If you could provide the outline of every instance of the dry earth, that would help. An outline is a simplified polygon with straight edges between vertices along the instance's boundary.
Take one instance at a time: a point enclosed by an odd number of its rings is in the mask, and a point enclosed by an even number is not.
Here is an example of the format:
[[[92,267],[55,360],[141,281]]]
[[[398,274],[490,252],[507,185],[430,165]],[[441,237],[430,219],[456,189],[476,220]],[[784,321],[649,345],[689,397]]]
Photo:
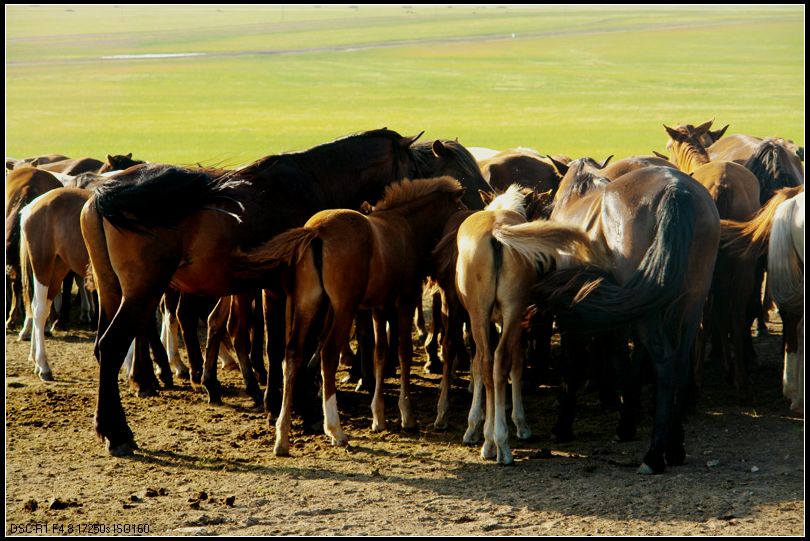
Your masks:
[[[500,467],[482,460],[477,449],[460,444],[470,399],[463,380],[454,387],[451,431],[437,434],[433,429],[438,376],[426,376],[416,367],[415,392],[420,431],[414,435],[393,431],[377,434],[370,432],[370,399],[343,384],[338,399],[345,428],[352,439],[348,448],[331,447],[324,435],[307,436],[294,424],[292,458],[272,456],[273,431],[242,392],[237,372],[221,373],[226,394],[224,406],[209,407],[203,393],[182,382],[152,398],[138,399],[120,382],[126,412],[141,449],[136,456],[122,459],[110,457],[92,432],[96,373],[90,332],[57,333],[47,343],[56,382],[40,383],[27,359],[29,345],[6,333],[6,534],[123,533],[261,535],[803,535],[804,531],[804,421],[790,413],[781,395],[780,336],[754,340],[761,364],[754,371],[755,405],[741,408],[717,367],[709,366],[703,398],[686,426],[687,463],[658,476],[638,476],[635,470],[646,448],[650,427],[648,410],[640,429],[641,441],[619,444],[612,441],[617,414],[602,410],[595,393],[583,393],[574,442],[558,445],[547,435],[556,415],[554,384],[527,395],[527,411],[536,437],[527,444],[511,439],[516,457],[515,467]],[[386,381],[388,423],[396,426],[396,379]],[[55,498],[68,507],[51,509]]]

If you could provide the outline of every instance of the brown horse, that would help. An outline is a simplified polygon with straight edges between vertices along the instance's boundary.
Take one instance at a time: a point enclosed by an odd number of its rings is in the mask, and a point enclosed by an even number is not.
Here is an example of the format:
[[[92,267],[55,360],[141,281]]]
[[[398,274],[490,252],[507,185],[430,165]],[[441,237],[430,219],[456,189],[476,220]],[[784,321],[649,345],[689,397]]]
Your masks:
[[[34,167],[59,161],[68,160],[67,156],[55,154],[48,155],[44,155],[27,158],[20,160],[6,157],[6,168],[8,171],[28,165]]]
[[[560,172],[553,161],[534,152],[526,150],[505,150],[488,159],[480,161],[479,165],[484,178],[496,192],[501,193],[514,183],[541,192],[551,190],[555,192],[564,173]]]
[[[521,392],[522,357],[520,349],[521,325],[529,298],[530,289],[538,277],[555,268],[600,262],[591,250],[587,237],[577,228],[545,221],[526,222],[523,194],[514,186],[487,206],[485,210],[472,214],[459,227],[457,237],[456,289],[462,304],[468,312],[476,350],[473,362],[474,396],[468,419],[468,428],[464,436],[465,443],[475,443],[482,418],[482,386],[486,389],[486,417],[481,455],[486,459],[495,459],[502,464],[511,464],[513,460],[509,445],[506,418],[506,384],[509,377],[512,381],[512,419],[518,430],[518,437],[526,440],[532,433],[526,422]],[[493,322],[500,323],[502,332],[493,356],[490,344],[490,327]]]
[[[654,166],[667,167],[675,167],[672,163],[665,159],[658,156],[632,156],[614,162],[604,167],[600,173],[601,176],[610,180],[614,180],[625,174],[641,168]]]
[[[551,220],[585,229],[596,250],[603,251],[608,264],[600,269],[574,269],[553,272],[534,287],[542,305],[556,311],[561,328],[590,332],[633,324],[636,348],[645,350],[652,360],[655,374],[655,417],[651,443],[638,472],[647,474],[663,472],[665,465],[680,465],[685,459],[681,418],[684,391],[689,378],[690,352],[698,331],[705,300],[709,291],[719,240],[719,215],[706,189],[689,176],[670,167],[649,167],[635,170],[612,181],[601,179],[587,166],[576,160],[560,186]],[[625,409],[637,406],[638,396],[625,396]],[[634,376],[640,372],[636,365],[627,371]],[[635,362],[641,361],[639,355],[633,355]]]
[[[33,295],[28,294],[31,288],[28,272],[23,272],[23,297],[26,301],[26,318],[33,321],[30,358],[35,364],[34,372],[44,381],[51,381],[53,377],[44,348],[45,325],[53,299],[60,292],[64,278],[72,271],[82,278],[86,275],[89,260],[79,226],[79,219],[82,208],[90,196],[90,191],[71,188],[56,188],[45,193],[23,209],[21,215],[20,261],[23,268],[30,267],[33,281]],[[29,307],[28,300],[30,295],[32,300]]]
[[[403,429],[410,430],[417,428],[410,402],[411,325],[415,306],[419,300],[430,254],[438,241],[447,219],[460,208],[463,189],[457,181],[448,176],[435,179],[403,182],[389,187],[382,200],[369,216],[350,210],[329,210],[316,213],[302,228],[292,229],[245,255],[245,265],[278,265],[279,261],[290,268],[292,284],[288,287],[290,324],[285,361],[282,409],[276,424],[275,454],[280,457],[289,455],[289,437],[292,391],[308,333],[318,332],[319,314],[325,314],[326,322],[323,328],[321,359],[323,391],[324,430],[335,445],[345,445],[348,439],[340,426],[336,402],[335,375],[341,349],[348,340],[352,322],[358,309],[373,309],[376,341],[374,360],[376,386],[372,405],[373,419],[372,430],[379,431],[386,429],[383,400],[383,373],[387,344],[387,313],[395,308],[399,330],[400,392],[399,404]]]
[[[71,175],[77,175],[83,173],[98,173],[100,169],[104,166],[104,162],[93,158],[86,157],[82,158],[70,159],[53,162],[39,166],[39,168],[47,171]]]
[[[20,210],[37,197],[50,190],[63,186],[53,175],[30,166],[24,166],[12,171],[6,178],[6,213],[5,242],[7,315],[6,324],[7,329],[21,320],[23,303],[22,298],[22,288],[20,262]],[[31,329],[23,329],[20,336],[27,336]]]
[[[733,381],[741,400],[748,402],[751,397],[746,358],[750,339],[750,325],[746,313],[751,297],[757,294],[755,290],[755,275],[756,259],[749,256],[733,255],[721,249],[716,264],[711,293],[710,312],[707,317],[713,331],[718,336],[724,367],[733,374]],[[760,183],[756,176],[743,166],[732,161],[711,161],[699,138],[708,127],[704,126],[693,133],[686,129],[665,127],[670,139],[667,145],[672,150],[672,158],[681,170],[690,174],[708,190],[717,207],[720,218],[726,220],[746,221],[752,218],[760,206]],[[696,358],[694,367],[696,388],[700,386],[702,374],[702,358]]]
[[[107,440],[109,452],[115,455],[132,453],[134,436],[127,424],[115,377],[133,337],[144,333],[162,295],[170,283],[182,292],[218,297],[265,287],[278,287],[278,273],[237,277],[230,265],[234,249],[249,250],[290,227],[302,224],[316,211],[333,206],[356,208],[365,200],[377,201],[389,183],[416,175],[415,161],[410,148],[414,140],[384,129],[351,136],[301,152],[266,157],[246,167],[225,174],[151,164],[135,166],[119,174],[115,181],[99,186],[83,210],[81,224],[93,268],[100,306],[99,332],[95,350],[100,363],[99,390],[95,423],[98,435]]]

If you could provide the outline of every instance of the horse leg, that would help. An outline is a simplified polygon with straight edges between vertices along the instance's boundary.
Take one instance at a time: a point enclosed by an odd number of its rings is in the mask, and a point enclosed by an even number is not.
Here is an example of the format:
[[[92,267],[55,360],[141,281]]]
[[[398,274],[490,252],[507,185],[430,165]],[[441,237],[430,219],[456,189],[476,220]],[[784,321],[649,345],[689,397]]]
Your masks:
[[[90,293],[85,286],[82,279],[77,278],[77,281],[83,282],[78,284],[80,298],[81,308],[79,321],[84,325],[91,324],[93,320],[93,307]]]
[[[423,302],[421,296],[415,308],[415,323],[418,339],[418,345],[425,345],[428,334],[424,313]],[[409,333],[410,335],[410,328]]]
[[[389,346],[386,351],[386,356],[384,368],[384,377],[396,377],[397,366],[399,365],[398,351],[395,345],[399,343],[400,326],[398,323],[398,317],[396,312],[393,308],[389,308],[386,313],[387,329],[387,342]],[[412,331],[409,328],[409,333]]]
[[[355,323],[356,337],[358,345],[359,364],[357,377],[359,377],[359,382],[356,388],[357,391],[366,391],[372,395],[375,390],[375,383],[374,354],[375,356],[374,327],[373,318],[371,310],[358,310],[356,314]]]
[[[438,374],[443,372],[442,365],[442,361],[439,357],[438,353],[439,347],[439,334],[446,336],[447,332],[443,327],[442,306],[442,294],[437,291],[432,295],[431,315],[431,328],[427,335],[427,339],[425,342],[425,348],[428,358],[424,366],[425,372],[431,374]],[[447,359],[448,364],[452,364],[452,359]],[[420,302],[417,306],[421,306]]]
[[[624,353],[626,361],[624,370],[617,371],[621,398],[621,402],[619,410],[620,419],[616,431],[616,438],[618,442],[629,442],[637,439],[637,421],[640,414],[641,406],[642,370],[646,357],[646,353],[640,339],[635,337],[633,351],[628,355],[625,347]]]
[[[750,335],[750,326],[746,317],[746,307],[749,300],[753,295],[759,297],[759,293],[754,291],[754,285],[755,277],[750,265],[739,265],[734,270],[732,294],[731,327],[731,334],[734,358],[734,384],[741,404],[750,404],[752,400],[752,393],[748,371],[748,354],[746,346],[746,337]]]
[[[159,298],[143,298],[133,295],[123,298],[120,306],[98,342],[99,370],[99,384],[95,417],[94,422],[96,433],[107,442],[108,452],[114,456],[122,456],[132,454],[132,450],[136,447],[133,434],[127,423],[118,388],[117,377],[127,350],[135,336],[142,336],[146,330],[144,322],[150,322],[150,315],[156,308]],[[101,299],[104,307],[105,300]]]
[[[158,391],[159,385],[149,353],[149,339],[148,334],[149,332],[145,326],[142,332],[135,337],[134,357],[131,374],[128,381],[130,388],[136,393],[138,397],[143,398],[156,395]]]
[[[410,383],[410,373],[413,351],[411,331],[411,321],[409,314],[413,312],[414,307],[411,301],[398,302],[398,322],[399,328],[398,353],[400,365],[400,387],[399,406],[401,417],[401,426],[404,431],[411,432],[417,430],[417,424],[412,411]],[[419,302],[416,304],[421,304],[421,296]]]
[[[383,309],[373,309],[373,315],[375,346],[374,351],[374,364],[375,386],[374,393],[371,405],[373,417],[372,428],[374,432],[382,431],[386,429],[386,423],[384,409],[384,397],[383,385],[384,374],[388,345],[388,335],[386,330],[387,322],[387,311]]]
[[[52,327],[53,328],[64,331],[69,329],[70,325],[70,314],[72,302],[72,286],[74,281],[72,272],[70,272],[62,279],[62,297],[60,306],[58,308],[58,318]]]
[[[190,379],[190,374],[189,370],[182,361],[180,357],[178,339],[179,321],[176,315],[180,294],[175,290],[168,289],[161,302],[162,322],[160,339],[166,351],[170,364],[173,369],[176,376],[182,379]]]
[[[262,393],[257,382],[250,359],[250,309],[252,301],[252,295],[235,295],[233,298],[231,318],[236,318],[236,325],[234,343],[244,383],[248,394],[254,401],[256,405],[262,404]]]
[[[282,401],[282,394],[281,390],[284,380],[282,365],[286,362],[285,348],[286,341],[286,322],[285,310],[286,296],[279,298],[275,292],[264,290],[263,295],[263,308],[265,323],[265,333],[267,337],[266,350],[268,361],[267,379],[264,397],[264,410],[267,415],[267,421],[271,421],[273,415],[278,414]]]
[[[147,339],[153,355],[155,364],[158,366],[158,375],[165,388],[173,388],[173,376],[167,353],[160,339],[157,328],[158,323],[157,318],[157,313],[155,313],[153,321],[148,327]]]
[[[176,313],[179,326],[182,334],[188,357],[191,370],[191,375],[190,377],[192,385],[200,385],[203,373],[203,362],[202,349],[199,341],[198,332],[199,321],[201,314],[201,298],[187,294],[181,293],[179,297]]]
[[[503,332],[495,351],[492,367],[491,394],[488,389],[486,371],[484,376],[487,389],[487,423],[491,428],[493,441],[497,449],[497,463],[510,466],[514,462],[509,443],[509,433],[506,413],[507,389],[509,376],[512,375],[512,389],[513,407],[512,420],[518,428],[518,435],[524,439],[531,437],[531,431],[526,423],[521,394],[522,356],[520,345],[521,335],[522,306],[518,303],[502,307],[503,313]],[[485,444],[482,454],[483,458],[488,458]],[[493,408],[489,407],[490,396],[493,400]],[[490,410],[493,415],[493,422],[489,421]]]
[[[264,340],[265,335],[264,328],[264,316],[261,307],[261,292],[257,290],[251,297],[250,307],[250,319],[251,323],[250,336],[250,352],[249,354],[251,367],[258,382],[266,381],[267,377],[267,372],[264,360]]]
[[[207,319],[207,337],[204,363],[202,375],[202,384],[208,395],[209,404],[221,404],[222,400],[220,383],[217,378],[217,361],[219,349],[222,339],[222,335],[226,332],[227,320],[232,300],[231,296],[221,297]]]
[[[333,445],[345,446],[348,442],[348,438],[341,428],[336,401],[336,372],[338,367],[340,351],[343,343],[348,342],[353,318],[352,314],[346,310],[339,307],[333,307],[331,321],[330,327],[327,331],[321,349],[321,363],[323,386],[323,397],[324,433],[330,437]],[[410,318],[408,318],[408,328],[410,331]]]
[[[61,285],[61,280],[51,280],[50,286],[42,283],[34,275],[33,284],[33,291],[31,307],[33,328],[31,334],[31,349],[30,358],[34,365],[34,373],[43,381],[53,381],[52,372],[47,360],[44,346],[45,332],[45,327],[53,299],[52,292]],[[52,267],[49,271],[54,272]],[[52,283],[56,283],[55,288]]]
[[[441,319],[437,319],[435,310],[436,300],[434,296],[433,326],[435,334],[436,325],[441,321],[444,329],[442,340],[442,347],[445,360],[442,366],[442,377],[440,385],[440,395],[437,406],[437,416],[433,426],[437,430],[442,431],[447,429],[450,404],[449,397],[451,386],[454,376],[454,366],[455,350],[458,346],[457,338],[458,328],[451,329],[451,325],[462,325],[461,321],[456,321],[450,317],[449,313],[451,309],[448,303],[448,296],[444,293],[440,294],[441,305]]]
[[[582,336],[573,336],[568,333],[561,335],[561,343],[563,370],[563,380],[558,400],[559,411],[557,420],[551,431],[556,442],[566,442],[574,440],[573,425],[576,411],[577,393],[582,381],[582,367],[579,360],[584,358],[585,352],[583,345],[584,341]]]
[[[464,444],[475,444],[478,440],[478,434],[484,417],[483,412],[483,393],[484,381],[483,377],[484,363],[491,366],[491,360],[484,360],[491,357],[489,335],[490,330],[488,315],[480,314],[474,315],[470,314],[473,341],[476,345],[475,354],[473,358],[471,374],[471,384],[473,388],[473,398],[468,417],[468,426],[463,437]],[[492,445],[490,458],[495,458],[495,449]],[[488,406],[492,401],[488,400]]]

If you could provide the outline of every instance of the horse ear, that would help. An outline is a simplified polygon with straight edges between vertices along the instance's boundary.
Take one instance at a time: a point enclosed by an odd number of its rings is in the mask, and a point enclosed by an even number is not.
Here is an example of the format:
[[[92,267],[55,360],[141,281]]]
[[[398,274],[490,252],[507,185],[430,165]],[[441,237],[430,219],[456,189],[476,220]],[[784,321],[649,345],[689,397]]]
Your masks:
[[[600,164],[599,169],[604,169],[612,158],[613,158],[614,155],[610,155]]]
[[[715,142],[721,138],[729,127],[729,125],[725,125],[724,127],[718,130],[713,131],[709,131],[709,134],[713,142]]]
[[[669,161],[669,157],[665,155],[654,150],[651,152],[656,156],[665,160]]]
[[[796,155],[799,157],[802,162],[804,162],[805,149],[802,145],[801,147],[798,147],[796,151]]]
[[[129,153],[125,156],[129,159],[133,158],[132,157],[132,153],[131,152]]]
[[[560,177],[564,177],[567,172],[569,168],[568,165],[562,163],[556,160],[550,155],[546,158],[548,158]]]
[[[360,206],[360,212],[365,215],[371,214],[373,210],[373,206],[367,201],[363,201],[363,202]]]
[[[461,188],[454,192],[454,198],[456,202],[457,202],[461,201],[466,191],[466,189],[462,187],[463,188]]]
[[[700,136],[708,132],[711,127],[713,123],[714,119],[712,119],[700,125],[695,128],[696,132],[696,135]]]
[[[478,192],[481,199],[485,206],[490,204],[494,199],[495,197],[495,193],[493,192],[487,192],[479,189]]]
[[[111,155],[107,154],[106,159],[108,164],[112,165],[113,159]]]
[[[679,140],[682,139],[682,134],[677,130],[668,126],[664,125],[664,127],[669,136],[674,140],[677,139]]]
[[[424,130],[417,135],[412,137],[403,137],[401,143],[403,147],[404,148],[408,148],[412,145],[424,134]]]
[[[443,157],[447,155],[447,150],[445,145],[438,139],[434,141],[432,147],[432,151],[436,157]]]

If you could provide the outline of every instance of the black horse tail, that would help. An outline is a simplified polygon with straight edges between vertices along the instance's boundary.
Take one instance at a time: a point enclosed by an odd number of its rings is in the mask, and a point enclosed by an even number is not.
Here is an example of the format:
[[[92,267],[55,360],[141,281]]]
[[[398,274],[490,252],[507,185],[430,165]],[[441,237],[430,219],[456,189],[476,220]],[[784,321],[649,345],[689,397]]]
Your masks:
[[[227,176],[175,167],[159,166],[147,166],[140,170],[134,180],[130,181],[113,178],[99,185],[95,190],[93,200],[96,211],[118,229],[143,233],[149,228],[175,226],[195,211],[206,209],[224,212],[241,221],[238,215],[225,209],[205,206],[230,200],[242,209],[244,207],[235,199],[234,190],[242,181],[229,180]]]
[[[760,202],[763,206],[773,195],[776,190],[787,187],[794,187],[802,184],[802,179],[797,178],[790,161],[790,153],[784,146],[774,139],[764,139],[744,165],[748,169],[758,178],[760,186]]]
[[[544,302],[556,314],[562,327],[575,331],[589,332],[620,327],[641,319],[656,320],[661,324],[647,327],[660,335],[647,337],[661,345],[664,351],[671,351],[679,346],[682,315],[678,309],[689,262],[689,255],[697,213],[693,197],[684,187],[673,181],[666,187],[656,214],[657,227],[653,241],[636,271],[626,284],[619,286],[607,271],[593,267],[565,269],[550,273],[534,287],[535,300],[542,307]]]

